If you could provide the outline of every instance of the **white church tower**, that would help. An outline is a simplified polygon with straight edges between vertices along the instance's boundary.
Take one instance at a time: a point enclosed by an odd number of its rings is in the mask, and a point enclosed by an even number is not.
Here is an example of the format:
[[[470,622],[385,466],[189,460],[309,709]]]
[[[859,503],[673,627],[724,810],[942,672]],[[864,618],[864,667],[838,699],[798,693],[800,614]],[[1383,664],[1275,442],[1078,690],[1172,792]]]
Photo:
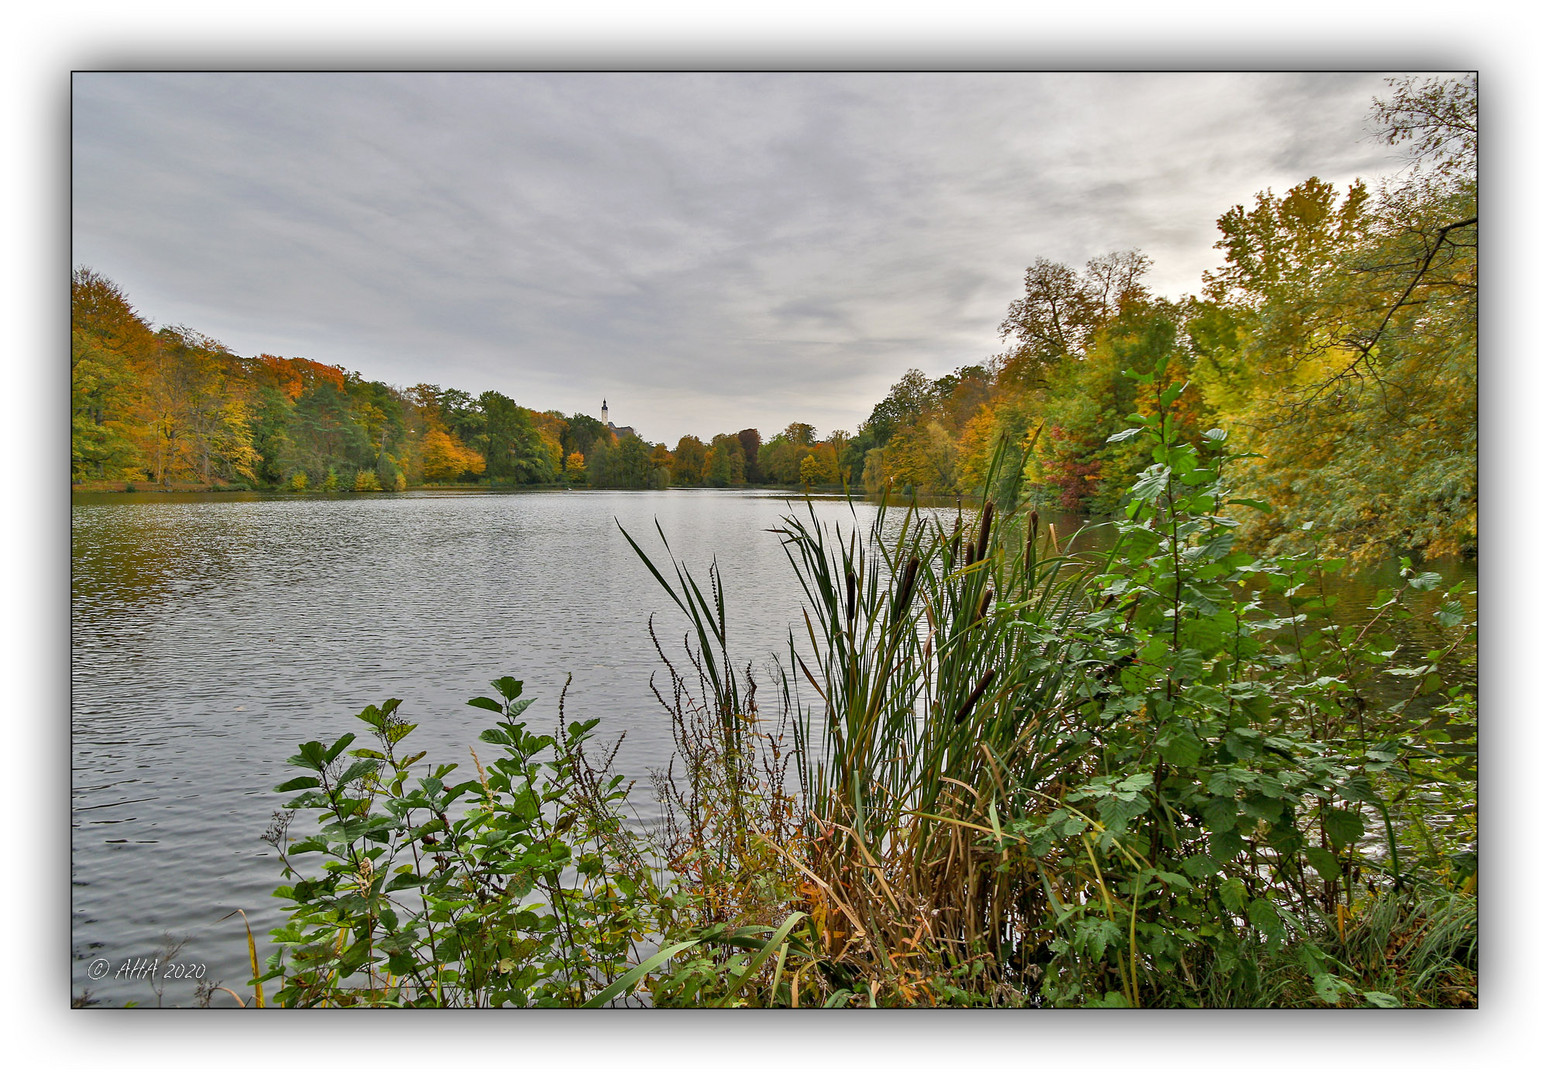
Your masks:
[[[601,414],[601,421],[605,426],[609,425],[609,412],[606,400],[605,398],[602,403]]]

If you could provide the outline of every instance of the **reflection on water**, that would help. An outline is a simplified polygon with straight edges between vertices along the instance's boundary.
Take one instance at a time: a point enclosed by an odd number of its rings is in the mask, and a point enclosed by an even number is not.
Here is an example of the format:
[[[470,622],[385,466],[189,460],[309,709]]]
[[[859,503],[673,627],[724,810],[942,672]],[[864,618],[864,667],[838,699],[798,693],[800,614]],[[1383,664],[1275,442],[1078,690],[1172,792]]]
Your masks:
[[[431,759],[464,761],[484,722],[465,702],[502,674],[525,680],[533,724],[551,723],[567,673],[575,677],[565,707],[570,718],[602,717],[601,734],[629,732],[616,766],[642,782],[671,755],[670,730],[648,684],[660,664],[646,630],[652,612],[663,644],[681,640],[687,626],[618,531],[621,524],[655,557],[657,521],[682,562],[698,575],[716,558],[727,586],[733,655],[757,661],[781,650],[800,605],[786,556],[769,530],[788,508],[784,493],[671,491],[502,493],[438,492],[305,498],[255,495],[76,496],[72,517],[72,987],[105,1004],[156,1000],[151,987],[117,975],[125,961],[154,958],[165,932],[189,938],[178,959],[205,965],[208,978],[240,990],[249,970],[239,921],[217,922],[237,907],[245,908],[265,958],[268,931],[281,923],[277,860],[259,838],[284,798],[271,789],[296,771],[284,763],[301,741],[361,730],[353,715],[366,705],[396,696]],[[825,523],[856,522],[843,500],[814,503]],[[193,984],[166,983],[166,1004],[190,1004]],[[641,783],[635,809],[650,817],[649,783]],[[89,965],[107,959],[110,974],[93,980]],[[855,509],[864,531],[875,508]],[[1078,523],[1056,521],[1062,538]]]

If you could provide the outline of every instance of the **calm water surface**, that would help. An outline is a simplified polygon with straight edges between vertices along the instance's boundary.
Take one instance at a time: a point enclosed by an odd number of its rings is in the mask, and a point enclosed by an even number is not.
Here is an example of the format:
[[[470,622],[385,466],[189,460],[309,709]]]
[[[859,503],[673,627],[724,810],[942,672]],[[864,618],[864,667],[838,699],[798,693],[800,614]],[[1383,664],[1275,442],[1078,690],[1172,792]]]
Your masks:
[[[658,520],[678,557],[700,576],[715,557],[727,581],[734,655],[756,660],[778,650],[798,610],[785,555],[769,530],[788,509],[786,493],[661,492],[425,493],[304,499],[250,496],[77,497],[72,512],[72,984],[105,1004],[156,1000],[145,984],[115,977],[125,959],[154,957],[165,933],[189,938],[178,960],[206,964],[208,977],[239,989],[249,974],[240,921],[215,922],[239,906],[247,911],[264,956],[268,931],[281,923],[278,860],[260,837],[284,798],[271,790],[298,771],[284,763],[301,741],[365,730],[353,715],[366,705],[401,697],[403,716],[420,725],[410,742],[436,759],[465,761],[488,717],[464,703],[502,674],[525,680],[533,727],[549,728],[567,672],[575,677],[566,702],[567,719],[602,717],[601,733],[629,733],[616,767],[642,782],[671,756],[670,730],[648,682],[662,668],[646,629],[652,612],[663,644],[680,641],[687,625],[620,534],[620,523],[655,557]],[[166,1004],[191,1003],[192,984],[167,983]],[[844,502],[819,503],[825,521],[851,518]],[[650,815],[649,783],[640,783],[636,808]],[[113,972],[92,980],[90,964],[107,958]]]
[[[727,582],[733,655],[758,662],[780,649],[800,610],[789,563],[770,530],[789,509],[787,493],[687,491],[576,493],[427,493],[303,498],[259,495],[76,496],[72,511],[72,988],[108,1005],[157,1000],[147,984],[118,976],[125,961],[154,958],[166,934],[188,939],[178,958],[242,993],[249,970],[240,920],[217,922],[238,907],[246,910],[264,958],[270,930],[281,924],[278,859],[260,838],[284,798],[271,790],[298,771],[284,762],[302,741],[365,731],[353,714],[390,696],[403,699],[402,715],[420,725],[409,743],[435,760],[465,761],[487,719],[464,703],[502,674],[525,680],[532,726],[548,729],[567,673],[575,676],[565,705],[568,719],[601,717],[601,734],[628,733],[615,767],[640,782],[634,807],[649,821],[653,810],[648,775],[672,754],[670,728],[648,682],[662,667],[646,630],[652,612],[663,644],[681,640],[687,625],[622,537],[620,524],[656,557],[658,521],[679,558],[700,578],[715,557]],[[1390,567],[1353,584],[1346,600],[1353,612],[1393,573]],[[193,979],[164,982],[164,1004],[192,1004]],[[817,502],[824,521],[854,521],[845,502]],[[856,510],[865,529],[875,509]]]

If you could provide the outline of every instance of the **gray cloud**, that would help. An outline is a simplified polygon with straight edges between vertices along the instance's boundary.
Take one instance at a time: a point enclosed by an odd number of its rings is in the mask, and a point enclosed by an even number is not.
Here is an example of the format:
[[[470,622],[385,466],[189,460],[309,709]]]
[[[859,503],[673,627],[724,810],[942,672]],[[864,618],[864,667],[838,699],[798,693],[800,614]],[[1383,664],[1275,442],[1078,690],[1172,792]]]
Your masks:
[[[1168,296],[1194,290],[1214,261],[1214,218],[1267,186],[1281,190],[1314,174],[1336,183],[1393,169],[1392,151],[1366,135],[1369,100],[1385,90],[1379,74],[361,74],[77,74],[73,94],[73,257],[118,281],[151,320],[194,325],[240,352],[305,355],[401,385],[421,381],[506,392],[531,407],[593,412],[606,395],[615,417],[659,441],[755,426],[769,434],[794,419],[853,430],[907,366],[935,375],[998,350],[997,326],[1029,263],[1041,256],[1076,264],[1109,250],[1139,247],[1156,261],[1150,284]]]

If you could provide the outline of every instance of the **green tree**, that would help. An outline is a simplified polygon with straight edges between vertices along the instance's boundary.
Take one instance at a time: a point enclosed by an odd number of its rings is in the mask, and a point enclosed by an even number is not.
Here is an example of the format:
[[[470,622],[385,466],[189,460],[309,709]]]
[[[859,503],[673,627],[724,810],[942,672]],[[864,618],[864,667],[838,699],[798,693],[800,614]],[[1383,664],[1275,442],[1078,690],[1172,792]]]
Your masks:
[[[477,401],[484,426],[477,441],[484,453],[490,477],[525,484],[548,483],[558,478],[560,470],[559,445],[544,435],[535,422],[530,411],[519,406],[510,398],[496,391],[485,391]]]
[[[741,442],[735,434],[720,434],[713,439],[704,465],[704,482],[711,487],[739,486],[745,483],[745,454]]]
[[[369,434],[351,409],[351,402],[340,381],[321,379],[306,389],[296,401],[288,427],[289,442],[281,461],[284,473],[302,470],[314,477],[324,475],[331,469],[352,475],[358,469],[374,467],[377,459]]]
[[[567,455],[577,451],[589,456],[592,448],[600,438],[611,437],[606,426],[597,418],[584,414],[577,413],[572,415],[566,423],[566,427],[562,440],[562,450]]]
[[[760,471],[766,480],[777,484],[792,485],[799,483],[800,462],[810,450],[810,444],[793,441],[787,429],[760,446]]]
[[[891,387],[887,396],[874,407],[862,430],[876,446],[885,445],[898,428],[914,423],[936,402],[935,387],[922,371],[911,368]]]

